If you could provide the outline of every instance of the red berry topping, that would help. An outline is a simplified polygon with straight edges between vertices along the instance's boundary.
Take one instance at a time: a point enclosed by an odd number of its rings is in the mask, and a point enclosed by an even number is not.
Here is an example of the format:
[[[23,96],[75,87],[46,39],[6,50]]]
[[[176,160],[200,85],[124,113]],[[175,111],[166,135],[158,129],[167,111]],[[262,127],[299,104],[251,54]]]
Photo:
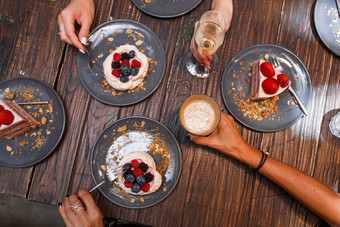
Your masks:
[[[261,72],[264,76],[269,77],[273,77],[275,75],[275,71],[271,64],[267,62],[263,62],[260,67]]]
[[[144,173],[141,169],[137,168],[133,171],[133,175],[136,177],[138,177],[140,175],[144,175]]]
[[[118,68],[112,70],[112,76],[113,74],[116,78],[120,78],[120,69]]]
[[[133,183],[134,182],[130,183],[126,181],[124,181],[124,184],[126,188],[131,188],[133,184]]]
[[[131,161],[131,163],[132,167],[137,168],[138,168],[139,164],[139,162],[135,159]]]
[[[1,104],[0,107],[0,112],[4,110],[4,108]]]
[[[113,57],[114,61],[119,62],[122,58],[122,57],[119,53],[115,53]]]
[[[141,67],[141,63],[137,60],[132,60],[131,67],[131,68],[136,67],[140,68]]]
[[[283,74],[279,74],[278,77],[277,77],[280,84],[282,88],[284,88],[288,86],[289,84],[290,79],[289,78],[287,75]]]
[[[123,66],[121,65],[126,65],[130,66],[129,60],[125,59],[121,62],[122,63],[119,65]]]
[[[145,183],[141,188],[142,191],[144,192],[148,192],[150,189],[150,184],[149,183]]]
[[[10,125],[14,120],[14,116],[11,111],[7,110],[4,110],[0,112],[0,124]]]
[[[272,78],[269,78],[265,79],[262,83],[262,87],[265,93],[270,94],[274,94],[278,91],[279,87],[279,83],[276,79]]]

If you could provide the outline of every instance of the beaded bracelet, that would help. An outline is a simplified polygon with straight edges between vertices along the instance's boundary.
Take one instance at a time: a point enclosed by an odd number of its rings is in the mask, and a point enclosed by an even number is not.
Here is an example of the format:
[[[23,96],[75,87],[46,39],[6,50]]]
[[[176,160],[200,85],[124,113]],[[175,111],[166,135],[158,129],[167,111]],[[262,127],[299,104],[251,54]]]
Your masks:
[[[262,153],[261,161],[260,162],[257,168],[254,169],[255,172],[257,172],[264,164],[265,163],[268,156],[265,152],[261,151]]]

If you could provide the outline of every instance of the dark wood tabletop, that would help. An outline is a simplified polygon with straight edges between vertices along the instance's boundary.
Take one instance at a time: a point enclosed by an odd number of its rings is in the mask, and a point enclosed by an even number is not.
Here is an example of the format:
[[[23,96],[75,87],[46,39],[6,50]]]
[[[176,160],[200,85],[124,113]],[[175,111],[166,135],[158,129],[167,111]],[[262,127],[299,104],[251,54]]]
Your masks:
[[[137,21],[151,28],[163,43],[167,64],[164,77],[159,87],[150,97],[136,104],[124,107],[116,107],[103,104],[89,95],[81,84],[77,74],[76,63],[77,49],[61,42],[58,35],[57,15],[68,4],[68,0],[50,0],[42,1],[26,0],[0,1],[0,81],[17,77],[22,69],[26,76],[41,79],[53,87],[61,97],[66,111],[66,128],[62,141],[52,154],[36,165],[25,168],[14,168],[0,167],[0,193],[54,205],[64,200],[65,195],[75,193],[80,189],[89,189],[94,186],[90,170],[90,151],[101,131],[112,122],[125,116],[142,115],[156,120],[168,127],[175,136],[180,145],[182,157],[182,171],[179,181],[172,193],[161,203],[146,209],[129,209],[120,207],[110,202],[97,190],[92,193],[103,215],[155,226],[314,226],[319,222],[320,218],[297,201],[281,188],[265,177],[253,171],[243,164],[212,149],[194,144],[185,138],[186,132],[181,128],[177,112],[182,102],[192,94],[206,94],[215,99],[221,107],[226,109],[222,99],[220,86],[223,70],[233,56],[249,46],[266,43],[279,45],[291,51],[298,56],[308,69],[312,82],[313,92],[308,110],[310,116],[304,117],[286,129],[273,133],[264,133],[251,130],[237,122],[237,126],[248,143],[259,149],[269,152],[271,156],[312,176],[335,190],[339,188],[340,172],[340,140],[332,135],[328,126],[330,119],[340,108],[339,92],[340,88],[340,59],[327,48],[318,37],[313,20],[315,1],[301,0],[284,1],[258,0],[234,1],[234,14],[230,29],[227,33],[224,42],[217,52],[220,62],[217,75],[208,79],[197,79],[189,75],[185,68],[185,57],[189,50],[189,45],[193,32],[194,24],[206,10],[210,9],[211,0],[204,0],[193,10],[185,15],[170,19],[155,18],[140,11],[130,0],[96,0],[96,13],[92,29],[111,18],[122,18]]]

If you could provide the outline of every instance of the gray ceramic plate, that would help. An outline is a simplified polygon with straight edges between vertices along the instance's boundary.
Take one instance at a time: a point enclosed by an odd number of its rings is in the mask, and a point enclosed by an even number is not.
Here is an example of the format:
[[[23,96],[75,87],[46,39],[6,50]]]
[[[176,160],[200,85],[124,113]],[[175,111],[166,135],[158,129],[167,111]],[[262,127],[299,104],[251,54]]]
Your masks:
[[[54,89],[50,87],[47,83],[37,79],[26,77],[19,77],[0,82],[0,99],[6,99],[6,88],[10,88],[15,94],[14,100],[18,102],[23,100],[24,102],[21,90],[25,87],[25,90],[31,91],[35,96],[31,101],[40,101],[44,100],[52,103],[53,109],[53,113],[51,114],[45,112],[48,109],[46,105],[41,108],[44,112],[35,118],[40,121],[44,116],[48,119],[48,123],[34,130],[29,131],[27,137],[23,135],[15,139],[8,140],[6,139],[0,138],[0,165],[11,167],[27,167],[35,164],[46,158],[57,146],[61,140],[64,132],[65,124],[65,113],[62,101]],[[39,112],[36,108],[27,109],[25,106],[20,106],[28,112],[33,114]],[[40,146],[38,146],[37,140],[41,139],[45,142]],[[19,144],[23,141],[28,141],[26,145],[22,146]],[[11,152],[6,149],[7,145],[12,148]]]
[[[339,31],[340,27],[340,23],[339,16],[336,5],[335,0],[318,0],[315,5],[314,14],[314,21],[317,32],[320,38],[327,47],[334,53],[340,57],[340,33]]]
[[[109,54],[109,49],[113,50],[121,45],[127,44],[135,45],[138,41],[143,43],[135,47],[144,50],[145,55],[155,61],[157,61],[157,64],[151,63],[149,65],[152,70],[146,79],[145,90],[141,89],[135,92],[130,92],[126,91],[119,95],[112,95],[112,92],[108,92],[103,83],[104,77],[97,75],[90,69],[88,56],[79,52],[77,56],[77,70],[79,78],[83,86],[90,95],[103,103],[116,106],[125,106],[137,103],[143,100],[153,93],[159,85],[163,78],[166,66],[166,59],[164,50],[161,42],[151,29],[135,21],[119,19],[121,20],[113,20],[100,25],[91,32],[92,37],[88,40],[94,43],[91,46],[91,56],[95,59],[95,63],[101,68],[104,61]],[[131,29],[132,33],[128,33],[126,29]]]
[[[195,8],[202,0],[151,0],[151,4],[146,3],[145,0],[132,0],[132,1],[139,9],[145,13],[155,17],[164,18],[171,18],[183,15],[189,12]]]
[[[95,184],[99,184],[103,179],[105,173],[102,166],[106,164],[106,159],[108,152],[116,151],[113,147],[119,139],[119,149],[117,156],[124,156],[123,152],[127,150],[131,152],[140,150],[148,152],[154,159],[157,167],[165,168],[162,162],[162,157],[158,154],[154,155],[150,149],[146,149],[145,144],[148,144],[148,139],[156,137],[164,141],[169,150],[171,164],[166,169],[166,174],[162,176],[162,185],[157,191],[151,194],[142,196],[136,196],[118,192],[122,191],[115,183],[105,183],[98,188],[104,196],[112,202],[120,206],[128,208],[144,208],[152,206],[160,202],[168,196],[177,184],[181,171],[181,154],[179,145],[170,130],[160,123],[152,119],[140,116],[131,116],[116,121],[105,129],[96,140],[91,153],[91,171]],[[119,133],[118,128],[126,126],[130,133],[142,134],[143,133],[150,135],[150,136],[137,139],[131,135],[125,138],[124,133]],[[136,124],[140,126],[144,120],[146,126],[142,127],[135,126]],[[119,163],[119,157],[117,161]]]
[[[246,116],[240,107],[240,102],[249,96],[250,86],[249,82],[251,78],[248,74],[252,67],[249,65],[258,60],[265,57],[266,53],[270,56],[276,56],[280,62],[286,75],[290,77],[291,83],[293,88],[304,105],[307,108],[311,99],[312,87],[310,76],[305,66],[298,57],[288,50],[282,47],[270,44],[260,44],[244,49],[231,59],[224,71],[221,83],[222,96],[225,104],[231,114],[244,125],[254,130],[265,132],[275,132],[286,128],[292,125],[301,118],[303,114],[299,107],[294,102],[291,94],[287,92],[284,92],[279,95],[279,100],[275,103],[278,107],[278,111],[269,117],[262,120],[253,119]]]

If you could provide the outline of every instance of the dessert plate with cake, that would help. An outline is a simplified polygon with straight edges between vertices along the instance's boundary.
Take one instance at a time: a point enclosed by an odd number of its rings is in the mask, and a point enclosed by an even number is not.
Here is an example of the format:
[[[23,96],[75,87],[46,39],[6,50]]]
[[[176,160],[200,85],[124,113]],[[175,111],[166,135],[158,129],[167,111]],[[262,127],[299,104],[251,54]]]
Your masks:
[[[254,130],[264,132],[275,132],[286,128],[292,125],[304,115],[303,113],[288,90],[288,86],[291,85],[306,108],[311,100],[312,89],[311,79],[308,72],[301,60],[294,54],[285,48],[275,45],[270,44],[254,45],[243,50],[233,57],[224,70],[221,85],[222,96],[225,104],[231,114],[244,125]],[[282,67],[280,70],[274,68],[272,58],[276,57]]]
[[[65,126],[65,111],[61,100],[55,90],[43,81],[37,79],[26,77],[19,77],[0,82],[0,165],[11,167],[27,167],[36,164],[48,156],[54,150],[61,140]],[[18,105],[17,103],[35,102],[33,101],[48,101],[48,104],[38,105]]]
[[[92,176],[96,185],[103,181],[107,181],[98,188],[105,197],[114,203],[123,207],[130,208],[144,208],[152,206],[160,202],[168,196],[177,184],[181,171],[181,157],[180,148],[175,138],[169,129],[160,123],[150,118],[139,116],[132,116],[117,120],[103,131],[97,139],[91,151],[91,170]],[[121,175],[112,182],[108,182],[106,175],[118,167],[121,169]]]
[[[103,71],[103,75],[98,75],[91,70],[88,56],[79,52],[77,56],[77,72],[82,85],[91,96],[108,105],[123,106],[134,104],[143,100],[153,93],[159,85],[164,75],[166,63],[165,53],[162,44],[153,31],[144,25],[134,21],[122,19],[110,21],[100,25],[91,32],[87,45],[91,58],[92,64]]]
[[[189,12],[199,5],[202,0],[184,0],[176,1],[170,0],[172,1],[166,0],[132,0],[132,1],[139,9],[145,13],[155,17],[164,18],[171,18],[183,15]]]

